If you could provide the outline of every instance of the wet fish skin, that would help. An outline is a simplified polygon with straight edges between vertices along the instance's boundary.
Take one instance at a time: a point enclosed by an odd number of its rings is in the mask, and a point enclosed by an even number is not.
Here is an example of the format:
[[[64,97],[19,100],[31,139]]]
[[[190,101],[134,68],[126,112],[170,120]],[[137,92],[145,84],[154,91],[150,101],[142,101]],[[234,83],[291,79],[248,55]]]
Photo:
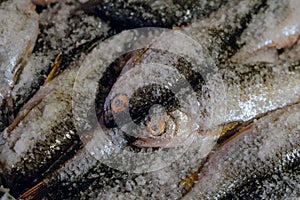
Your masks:
[[[16,83],[18,82],[19,76],[26,64],[28,57],[30,57],[32,51],[39,31],[39,25],[38,27],[39,18],[35,10],[35,6],[29,1],[24,1],[22,2],[16,1],[2,3],[0,9],[1,18],[0,47],[1,47],[0,54],[0,109],[0,132],[13,120],[13,111],[12,90]]]
[[[227,68],[221,69],[220,70],[221,75],[227,96],[226,94],[224,98],[226,105],[226,110],[222,119],[228,122],[241,120],[246,121],[256,116],[281,107],[298,102],[300,93],[299,82],[300,79],[299,62],[292,63],[276,64],[264,63],[232,65],[228,65]],[[217,120],[219,116],[214,116],[215,120]],[[215,106],[217,111],[218,106],[216,102]]]
[[[223,199],[236,199],[247,198],[252,197],[250,198],[277,199],[295,199],[299,198],[300,192],[299,185],[298,187],[299,181],[299,166],[294,166],[294,167],[283,172],[274,174],[274,175],[264,177],[264,179],[254,179],[246,181],[243,185],[237,188],[234,188],[230,194],[226,194]]]
[[[38,190],[34,192],[29,196],[25,196],[24,194],[19,197],[21,199],[31,197],[40,196],[40,198],[44,197],[44,196],[50,199],[75,199],[79,198],[81,192],[86,189],[92,184],[96,182],[98,187],[103,188],[114,185],[115,181],[121,184],[128,178],[133,175],[113,169],[102,163],[93,156],[89,150],[90,149],[84,147],[77,151],[75,155],[64,162],[61,167],[49,175],[38,184]],[[85,138],[84,145],[89,145],[87,146],[95,145],[94,141],[89,141],[92,139],[99,141],[99,139],[104,139],[105,135],[97,128],[97,129],[91,131],[84,136]]]
[[[267,2],[266,10],[259,12],[255,18],[251,20],[249,27],[245,30],[239,39],[238,43],[241,47],[235,55],[230,59],[234,62],[243,63],[255,62],[255,58],[257,60],[268,62],[276,57],[277,50],[278,50],[290,47],[296,43],[299,38],[300,26],[299,22],[297,18],[300,7],[299,1],[290,0],[288,1],[271,1]]]
[[[79,59],[90,51],[94,44],[115,33],[114,31],[104,22],[92,16],[88,16],[79,9],[81,4],[77,1],[60,1],[50,8],[45,9],[39,14],[40,20],[40,32],[31,57],[28,61],[23,73],[20,76],[20,80],[15,86],[12,91],[14,107],[14,115],[16,116],[21,108],[38,90],[40,86],[44,84],[46,78],[50,72],[57,57],[61,56],[61,63],[57,72],[58,74],[65,70],[70,64],[72,62]]]
[[[39,102],[15,128],[10,133],[9,137],[6,138],[4,143],[0,147],[0,159],[2,167],[1,170],[1,177],[6,187],[10,187],[13,195],[17,195],[22,192],[27,187],[33,184],[45,175],[55,169],[55,162],[65,155],[69,148],[78,149],[80,142],[79,136],[76,133],[76,129],[73,123],[72,109],[71,102],[72,84],[74,80],[72,76],[76,75],[76,71],[72,74],[67,72],[61,75],[60,79],[56,79],[41,88],[37,94],[44,93],[43,95],[33,97],[43,98]]]
[[[268,183],[267,179],[272,180],[272,176],[279,176],[278,181],[286,173],[292,172],[291,176],[296,175],[292,169],[296,170],[300,160],[300,139],[298,122],[299,118],[300,104],[295,104],[270,113],[259,119],[249,126],[241,130],[238,135],[210,154],[208,160],[204,165],[198,175],[198,179],[192,191],[186,195],[184,199],[226,199],[226,197],[232,197],[235,199],[246,195],[250,198],[262,198],[263,191],[268,195],[272,195],[270,188],[260,188],[259,185],[266,187]],[[299,188],[295,185],[288,195],[299,195]],[[276,198],[282,198],[285,193],[285,187],[276,189],[283,189],[283,192],[278,192]],[[257,187],[250,188],[254,185]]]
[[[230,63],[230,59],[227,59],[236,53],[240,47],[238,40],[251,21],[258,13],[263,11],[268,5],[266,0],[261,1],[251,0],[244,1],[231,1],[222,6],[216,11],[212,13],[209,17],[202,20],[195,21],[181,31],[188,35],[200,44],[206,47],[209,51],[214,60],[216,65],[221,67],[225,67]]]
[[[143,27],[165,27],[170,28],[174,26],[178,26],[189,23],[195,19],[201,19],[206,17],[212,12],[218,9],[223,4],[227,3],[227,1],[213,0],[215,1],[199,1],[187,0],[189,1],[174,0],[166,2],[164,1],[146,1],[142,0],[134,1],[123,1],[113,0],[107,1],[91,0],[83,5],[85,11],[89,14],[95,15],[109,21],[113,27],[120,28],[120,27],[128,29],[132,28]]]

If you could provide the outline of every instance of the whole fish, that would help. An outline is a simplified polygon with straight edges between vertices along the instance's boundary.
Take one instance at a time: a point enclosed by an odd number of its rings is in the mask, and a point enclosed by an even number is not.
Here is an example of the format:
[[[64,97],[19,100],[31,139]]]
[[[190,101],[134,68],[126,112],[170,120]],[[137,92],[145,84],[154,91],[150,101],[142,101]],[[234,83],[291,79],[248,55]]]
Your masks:
[[[273,64],[262,63],[239,65],[229,65],[225,68],[221,68],[206,77],[203,71],[203,65],[194,67],[189,63],[178,56],[171,55],[169,58],[164,51],[157,52],[154,50],[149,49],[140,57],[141,61],[139,63],[135,62],[135,66],[123,73],[115,83],[104,105],[104,120],[107,127],[117,127],[134,130],[131,121],[141,125],[146,124],[144,135],[139,129],[136,133],[131,132],[130,135],[139,138],[139,146],[157,146],[167,147],[167,144],[173,145],[178,145],[177,137],[186,137],[186,132],[198,132],[202,135],[205,135],[205,131],[226,123],[237,121],[246,121],[269,111],[297,102],[300,97],[300,76],[299,63]],[[190,130],[186,129],[181,134],[179,130],[175,130],[179,123],[175,126],[173,131],[166,128],[167,124],[173,123],[171,119],[175,118],[179,111],[187,116],[189,127],[194,127]],[[151,109],[160,104],[171,118],[165,118],[163,113],[159,112],[160,118],[153,116],[154,122],[159,127],[164,127],[157,135],[147,126],[151,124]],[[164,64],[172,67],[180,71],[181,76],[167,68],[160,67],[160,70],[152,71],[149,64],[153,64],[160,65]],[[128,101],[128,105],[123,105],[122,109],[118,109],[114,106],[116,100],[124,101]],[[155,72],[157,78],[148,75]],[[160,48],[153,44],[152,49]],[[142,77],[143,82],[139,83],[138,80]],[[182,79],[182,74],[186,80],[185,83]],[[181,67],[189,67],[184,71]],[[167,88],[164,84],[168,84]],[[202,88],[205,87],[206,91]]]

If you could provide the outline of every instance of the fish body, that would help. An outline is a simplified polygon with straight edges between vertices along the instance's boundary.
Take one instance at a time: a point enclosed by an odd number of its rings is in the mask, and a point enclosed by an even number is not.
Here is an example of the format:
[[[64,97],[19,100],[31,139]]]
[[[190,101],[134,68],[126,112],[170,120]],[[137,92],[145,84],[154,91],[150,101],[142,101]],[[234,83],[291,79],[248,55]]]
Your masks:
[[[191,192],[186,195],[185,199],[224,199],[231,198],[235,199],[248,197],[252,199],[261,198],[273,198],[277,199],[286,198],[290,196],[299,197],[299,191],[297,170],[299,163],[300,139],[298,122],[299,120],[299,103],[270,113],[254,122],[249,126],[241,130],[239,134],[216,150],[208,156],[208,161],[206,162],[198,175],[197,181]],[[278,187],[285,181],[287,185],[283,187]],[[274,186],[269,183],[275,182]],[[287,177],[286,173],[291,173]],[[287,184],[289,182],[294,184]]]
[[[259,12],[256,17],[251,20],[251,23],[248,28],[244,31],[239,40],[238,43],[241,47],[237,53],[231,58],[232,61],[241,63],[252,62],[258,60],[269,62],[274,59],[277,50],[278,50],[290,47],[298,42],[299,36],[300,26],[299,21],[297,18],[300,7],[299,1],[290,0],[285,2],[280,1],[268,2],[268,6],[264,12]]]
[[[61,1],[48,9],[43,9],[39,15],[39,22],[40,32],[36,41],[32,55],[27,61],[26,67],[24,68],[24,72],[20,74],[19,81],[13,88],[12,95],[14,106],[14,115],[16,116],[25,103],[33,96],[46,81],[46,80],[54,66],[58,64],[57,70],[54,76],[56,76],[65,70],[73,61],[78,60],[90,51],[92,46],[100,40],[102,40],[110,35],[114,32],[109,25],[98,19],[92,16],[87,16],[80,8],[80,3],[77,1],[70,1],[69,3],[65,1]]]
[[[35,6],[29,1],[20,2],[16,1],[12,1],[10,4],[6,2],[2,3],[0,8],[1,22],[0,49],[0,99],[0,105],[1,109],[0,114],[0,130],[3,130],[13,119],[13,111],[12,90],[16,83],[18,82],[19,76],[26,64],[28,57],[30,57],[32,51],[39,32],[39,17],[35,10]]]
[[[122,27],[127,29],[131,28],[146,27],[163,27],[170,28],[176,26],[185,25],[189,23],[195,19],[201,19],[206,17],[212,12],[216,10],[228,1],[213,0],[215,1],[201,1],[201,2],[189,0],[187,1],[178,1],[174,0],[166,1],[146,1],[142,0],[134,1],[114,1],[116,0],[104,1],[93,0],[83,4],[85,12],[89,14],[98,16],[105,20],[111,21],[113,25],[120,29]]]

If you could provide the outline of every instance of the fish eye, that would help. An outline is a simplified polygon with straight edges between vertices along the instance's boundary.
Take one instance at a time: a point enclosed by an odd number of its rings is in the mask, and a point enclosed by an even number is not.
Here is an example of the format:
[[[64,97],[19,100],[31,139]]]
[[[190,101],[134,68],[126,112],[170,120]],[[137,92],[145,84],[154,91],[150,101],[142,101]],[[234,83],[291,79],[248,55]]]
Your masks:
[[[159,119],[151,119],[147,124],[147,130],[151,132],[150,133],[154,136],[160,136],[164,133],[166,128],[166,124],[165,120]]]
[[[128,97],[124,94],[120,94],[116,96],[115,96],[112,101],[111,103],[111,107],[114,112],[116,113],[124,111],[128,106],[128,101],[129,103]]]

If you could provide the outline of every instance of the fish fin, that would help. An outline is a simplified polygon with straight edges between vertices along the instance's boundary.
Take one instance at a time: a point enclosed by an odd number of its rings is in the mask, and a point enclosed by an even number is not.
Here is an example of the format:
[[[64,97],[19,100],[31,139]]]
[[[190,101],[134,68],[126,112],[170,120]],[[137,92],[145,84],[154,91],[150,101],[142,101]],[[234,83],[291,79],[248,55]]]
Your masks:
[[[62,53],[58,54],[54,61],[54,62],[51,67],[51,70],[46,79],[45,82],[46,83],[50,82],[59,72],[61,63],[62,61]]]
[[[181,180],[179,184],[179,188],[181,189],[181,194],[182,192],[183,196],[189,192],[193,187],[198,178],[198,176],[199,170],[195,171],[189,174],[183,179]]]
[[[43,180],[25,192],[20,196],[19,196],[18,200],[39,200],[43,198],[47,192],[47,182],[49,181]]]
[[[220,131],[220,135],[218,139],[218,144],[222,143],[232,136],[233,134],[237,132],[238,128],[240,128],[243,123],[244,125],[244,121],[233,121],[231,122],[230,122],[226,124],[224,124],[220,126],[221,130]]]

